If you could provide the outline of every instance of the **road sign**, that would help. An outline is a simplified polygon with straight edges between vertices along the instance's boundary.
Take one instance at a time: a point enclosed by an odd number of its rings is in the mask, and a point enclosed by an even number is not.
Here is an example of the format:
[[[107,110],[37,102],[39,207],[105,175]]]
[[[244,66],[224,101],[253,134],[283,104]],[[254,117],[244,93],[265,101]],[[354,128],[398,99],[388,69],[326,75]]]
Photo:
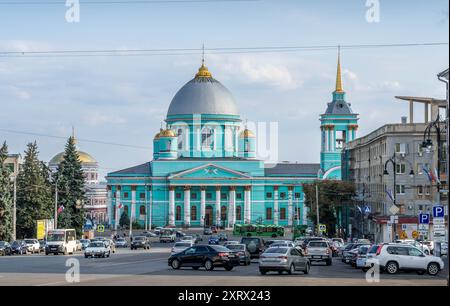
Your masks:
[[[445,219],[443,218],[434,218],[433,220],[433,224],[440,224],[445,225]]]
[[[398,216],[390,216],[390,223],[394,224],[398,224],[399,223],[398,220]]]
[[[103,225],[98,225],[97,227],[97,231],[100,233],[104,233],[105,231],[105,226]]]
[[[429,224],[430,222],[430,214],[420,214],[419,217],[419,224]]]
[[[392,205],[389,210],[390,211],[392,215],[397,215],[400,211],[401,210],[397,207],[399,206],[393,205]]]
[[[326,225],[322,224],[320,224],[319,227],[319,231],[323,233],[326,232]]]
[[[434,206],[433,209],[433,218],[444,218],[445,213],[444,208],[443,206]]]
[[[412,238],[417,239],[419,236],[419,232],[417,231],[413,231],[412,234]]]
[[[424,231],[428,232],[429,230],[429,224],[419,224],[418,229],[418,230],[422,232],[423,231]]]

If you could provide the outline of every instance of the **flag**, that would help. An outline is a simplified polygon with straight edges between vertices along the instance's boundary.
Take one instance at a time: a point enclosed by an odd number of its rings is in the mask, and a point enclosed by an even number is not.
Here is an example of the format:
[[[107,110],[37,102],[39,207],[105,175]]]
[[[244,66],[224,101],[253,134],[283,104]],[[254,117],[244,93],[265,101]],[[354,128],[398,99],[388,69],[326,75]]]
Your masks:
[[[429,172],[431,178],[431,182],[433,183],[437,181],[437,178],[434,173],[431,169],[430,167]]]
[[[385,193],[386,191],[386,193],[392,201],[394,201],[394,197],[393,196],[392,191],[386,188]]]
[[[429,171],[429,170],[424,167],[423,166],[423,170],[425,174],[426,174],[428,178],[431,183],[433,182],[433,178]]]
[[[121,203],[118,204],[118,209],[122,209],[123,208],[123,204]]]
[[[439,180],[439,176],[437,168],[435,168],[434,171],[435,179],[437,183],[437,184],[441,184],[441,181]]]
[[[64,211],[64,206],[63,207],[62,205],[58,208],[57,213],[60,214]]]

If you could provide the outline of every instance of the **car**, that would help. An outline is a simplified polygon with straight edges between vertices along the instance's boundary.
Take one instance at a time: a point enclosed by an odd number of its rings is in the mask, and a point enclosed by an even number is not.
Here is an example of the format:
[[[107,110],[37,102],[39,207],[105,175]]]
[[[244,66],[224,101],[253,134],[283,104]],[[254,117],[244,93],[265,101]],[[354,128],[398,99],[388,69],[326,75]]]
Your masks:
[[[443,242],[442,244],[441,242],[441,256],[448,256],[448,244],[447,242]]]
[[[370,245],[371,243],[371,241],[367,239],[359,239],[355,242],[358,244],[363,244]]]
[[[191,247],[195,245],[194,244],[192,241],[182,241],[180,242],[176,242],[172,248],[171,251],[171,255],[177,254],[182,252]]]
[[[306,248],[306,252],[307,256],[311,262],[325,262],[327,266],[331,266],[332,264],[332,256],[333,258],[332,252],[330,246],[328,242],[324,240],[313,240],[308,243],[308,244]]]
[[[338,255],[339,257],[339,252],[340,248],[344,245],[341,242],[337,241],[332,241],[330,245],[331,249],[333,253],[333,256],[337,257]]]
[[[371,245],[362,245],[351,251],[353,254],[353,256],[351,257],[349,262],[350,266],[355,267],[353,268],[358,268],[357,263],[358,259],[360,259],[360,261],[365,258],[368,251],[371,247]]]
[[[119,248],[127,248],[128,246],[128,241],[124,238],[118,238],[115,243],[116,247]]]
[[[211,226],[211,230],[213,234],[217,234],[219,229],[219,227],[215,226]]]
[[[227,235],[224,233],[220,233],[218,236],[220,241],[222,242],[223,241],[227,241],[228,239]]]
[[[110,249],[104,242],[100,241],[92,241],[86,248],[84,252],[84,257],[86,258],[93,257],[91,258],[100,257],[104,258],[106,257],[110,257],[111,253]]]
[[[16,240],[11,244],[11,248],[12,254],[16,254],[21,255],[27,254],[28,250],[28,247],[24,240]]]
[[[148,238],[156,238],[160,236],[156,233],[148,231],[144,231],[143,234],[144,235]]]
[[[351,263],[351,259],[356,256],[355,255],[357,251],[354,250],[357,250],[359,247],[364,246],[370,246],[370,244],[363,244],[353,243],[349,248],[343,251],[342,256],[342,262],[349,264]]]
[[[334,242],[338,242],[339,244],[344,245],[345,243],[343,238],[332,238],[331,241]]]
[[[219,236],[215,235],[214,235],[210,236],[210,237],[208,241],[208,244],[211,244],[209,245],[213,244],[217,245],[220,244],[220,240]]]
[[[321,237],[310,237],[305,239],[304,239],[302,247],[304,249],[306,249],[309,243],[309,242],[314,241],[326,241],[325,238]]]
[[[279,241],[281,242],[276,242],[271,244],[270,246],[271,248],[274,247],[295,247],[295,244],[293,242],[287,241]]]
[[[198,243],[203,241],[203,239],[202,235],[198,234],[194,234],[195,243]]]
[[[359,268],[366,272],[370,269],[370,265],[368,263],[368,258],[372,258],[376,253],[378,249],[379,245],[380,244],[375,244],[368,248],[366,254],[362,254],[358,255],[356,262],[356,268]]]
[[[428,245],[412,239],[406,239],[402,240],[396,240],[395,243],[403,243],[412,245],[418,248],[422,251],[427,255],[431,255],[431,251]]]
[[[254,237],[242,237],[240,241],[241,244],[245,244],[251,256],[251,259],[255,259],[254,258],[258,259],[265,249],[265,242],[262,238]]]
[[[239,257],[240,264],[242,264],[246,266],[251,264],[251,256],[247,249],[246,245],[245,244],[231,243],[233,244],[229,244],[225,245],[223,246],[227,248],[233,253],[237,256]]]
[[[310,268],[310,263],[309,259],[305,256],[301,250],[291,247],[280,247],[274,248],[270,247],[260,256],[259,263],[259,271],[263,276],[268,272],[275,271],[282,275],[284,271],[289,274],[293,274],[298,271],[303,271],[304,274],[309,274]]]
[[[176,231],[173,229],[163,229],[160,233],[160,237],[159,239],[161,243],[174,242],[176,241]]]
[[[80,241],[82,245],[82,250],[85,250],[88,245],[89,245],[91,241],[88,239],[80,239]]]
[[[46,243],[46,241],[44,240],[39,240],[40,247],[39,251],[40,253],[43,252],[45,253]]]
[[[147,237],[143,236],[136,236],[138,237],[134,237],[130,244],[131,251],[132,250],[137,250],[138,248],[149,249],[150,249],[150,243]]]
[[[422,241],[421,243],[428,247],[428,248],[430,252],[430,254],[433,254],[434,250],[434,245],[435,247],[434,241]]]
[[[223,245],[223,246],[228,247],[230,245],[235,245],[240,243],[237,241],[226,241]]]
[[[81,252],[83,249],[82,244],[80,240],[76,240],[76,251],[79,252],[77,251]]]
[[[186,236],[186,234],[180,231],[176,231],[175,236],[176,234],[176,238],[184,238],[182,237]]]
[[[8,242],[2,241],[0,241],[0,256],[8,256],[12,255],[12,251],[11,246]]]
[[[116,246],[115,242],[111,239],[105,239],[103,242],[105,243],[107,247],[109,247],[112,253],[116,253]]]
[[[171,255],[168,260],[168,265],[176,270],[182,267],[191,267],[195,270],[204,267],[207,271],[211,271],[218,267],[223,267],[225,270],[230,271],[235,267],[240,265],[238,256],[225,247],[218,245],[198,245],[191,247],[180,253]]]
[[[203,234],[205,235],[209,235],[208,236],[213,234],[212,230],[210,229],[212,228],[204,228]]]
[[[180,241],[187,242],[191,241],[191,242],[195,244],[196,240],[194,236],[190,236],[186,235],[182,237],[181,237]]]
[[[36,253],[40,253],[40,244],[38,240],[36,239],[24,239],[24,241],[27,246],[27,251],[32,254]]]
[[[415,271],[420,275],[427,273],[432,276],[438,275],[440,271],[444,269],[444,262],[440,257],[432,256],[428,256],[419,249],[411,245],[392,243],[386,243],[378,246],[376,253],[372,256],[368,256],[366,264],[369,268],[375,265],[379,265],[381,271],[387,272],[389,274],[395,274],[401,271]]]

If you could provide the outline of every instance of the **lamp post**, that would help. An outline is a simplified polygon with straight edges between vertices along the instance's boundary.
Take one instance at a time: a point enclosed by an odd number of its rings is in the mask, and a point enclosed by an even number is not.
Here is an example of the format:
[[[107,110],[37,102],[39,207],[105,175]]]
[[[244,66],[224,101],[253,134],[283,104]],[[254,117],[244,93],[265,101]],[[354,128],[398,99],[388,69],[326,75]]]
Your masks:
[[[320,235],[320,220],[319,201],[319,180],[322,179],[323,171],[321,168],[318,171],[317,175],[317,179],[318,179],[315,187],[316,197],[316,204],[317,214],[316,218],[317,226],[317,234]]]
[[[386,161],[385,166],[384,174],[385,176],[389,176],[388,167],[389,164],[392,164],[393,168],[394,175],[393,186],[393,198],[394,206],[398,208],[397,203],[397,165],[396,154],[394,153],[393,157]],[[393,227],[394,231],[393,240],[397,239],[396,238],[397,232],[397,226],[394,221],[394,223]],[[414,170],[413,170],[411,166],[410,176],[412,179],[415,175]]]

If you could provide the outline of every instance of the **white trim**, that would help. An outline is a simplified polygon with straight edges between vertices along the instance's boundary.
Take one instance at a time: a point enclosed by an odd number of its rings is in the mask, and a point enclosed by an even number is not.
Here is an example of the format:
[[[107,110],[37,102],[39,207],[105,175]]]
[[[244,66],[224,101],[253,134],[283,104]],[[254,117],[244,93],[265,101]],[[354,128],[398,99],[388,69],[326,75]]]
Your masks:
[[[237,175],[241,177],[242,178],[253,178],[250,176],[242,173],[231,169],[216,165],[212,163],[211,163],[204,165],[190,169],[183,171],[173,175],[169,175],[167,179],[172,180],[180,177],[184,175],[188,174],[210,167],[214,167],[224,171],[232,173]],[[198,178],[201,179],[205,179],[209,180],[211,178]],[[195,179],[193,178],[187,178],[190,179]]]
[[[323,179],[325,179],[333,172],[337,170],[342,169],[342,167],[341,166],[337,166],[335,167],[334,167],[330,169],[324,174]]]

